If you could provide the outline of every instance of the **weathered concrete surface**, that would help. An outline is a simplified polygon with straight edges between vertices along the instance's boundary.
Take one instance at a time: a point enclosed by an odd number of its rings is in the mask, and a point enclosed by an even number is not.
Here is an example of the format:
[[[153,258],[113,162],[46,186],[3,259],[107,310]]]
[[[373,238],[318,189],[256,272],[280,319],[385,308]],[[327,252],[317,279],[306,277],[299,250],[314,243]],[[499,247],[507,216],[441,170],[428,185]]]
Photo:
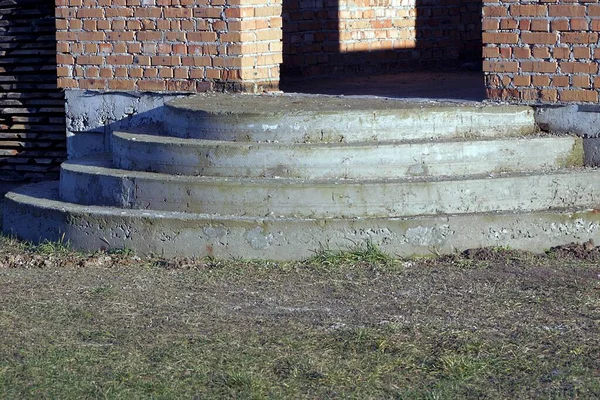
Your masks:
[[[113,169],[109,158],[91,158],[84,160],[73,160],[64,162],[61,173],[61,199],[71,203],[169,211],[230,215],[315,217],[320,218],[347,217],[390,217],[500,211],[524,211],[566,207],[591,208],[600,203],[600,170],[563,171],[539,174],[513,174],[481,177],[473,176],[440,180],[395,179],[377,180],[322,180],[227,178],[182,176]]]
[[[36,242],[43,240],[67,240],[76,248],[89,250],[131,248],[143,253],[153,253],[166,256],[186,255],[285,260],[301,259],[310,256],[318,248],[343,249],[368,239],[388,253],[404,256],[447,253],[485,246],[506,246],[533,251],[542,251],[551,246],[590,239],[600,242],[600,214],[597,210],[561,211],[542,211],[524,214],[512,213],[491,213],[402,218],[301,219],[283,218],[225,217],[174,212],[160,212],[84,206],[58,201],[57,184],[52,182],[23,187],[7,195],[5,207],[5,232]]]
[[[115,92],[103,92],[69,89],[65,90],[67,133],[67,148],[68,158],[77,158],[95,154],[104,153],[111,150],[111,139],[113,130],[126,129],[145,124],[155,124],[160,127],[164,120],[164,103],[182,95],[172,95],[132,92],[123,93]]]
[[[529,107],[490,105],[462,105],[454,103],[416,103],[384,98],[364,97],[282,95],[238,95],[211,93],[175,99],[165,104],[165,128],[169,136],[188,138],[250,142],[339,142],[422,140],[438,138],[459,138],[517,136],[534,133],[535,129],[533,109]]]
[[[540,106],[535,109],[535,119],[540,128],[546,131],[555,133],[577,135],[583,138],[583,145],[585,161],[585,165],[597,167],[600,166],[600,105],[568,105],[566,106]]]
[[[168,138],[157,148],[146,135],[135,141],[126,133],[113,135],[120,142],[114,160],[118,168],[112,167],[112,158],[73,158],[63,166],[60,193],[56,184],[44,183],[15,190],[6,197],[4,230],[29,241],[69,239],[75,248],[88,249],[128,247],[140,251],[167,255],[289,259],[304,258],[320,246],[339,248],[369,239],[389,252],[403,255],[453,251],[478,246],[507,246],[537,250],[576,240],[598,239],[599,224],[600,171],[565,167],[581,165],[583,158],[581,140],[562,136],[552,141],[537,137],[532,108],[426,102],[416,104],[386,99],[333,97],[212,95],[165,104],[165,97],[140,94],[93,93],[89,103],[81,93],[71,97],[69,124],[73,148],[71,156],[110,151],[113,132],[126,132],[138,125],[153,125],[152,133],[228,141],[220,143]],[[522,168],[529,173],[507,173],[511,168]],[[161,173],[136,171],[156,168]]]
[[[535,121],[543,130],[553,132],[569,133],[588,138],[595,138],[600,137],[600,105],[568,105],[566,106],[540,106],[535,108]]]
[[[314,179],[375,179],[413,177],[444,176],[553,169],[571,166],[583,166],[582,139],[574,137],[546,137],[514,138],[494,140],[442,141],[415,143],[388,142],[362,143],[255,143],[173,138],[161,135],[150,135],[138,132],[114,132],[112,157],[115,168],[171,174],[253,178],[272,177]]]

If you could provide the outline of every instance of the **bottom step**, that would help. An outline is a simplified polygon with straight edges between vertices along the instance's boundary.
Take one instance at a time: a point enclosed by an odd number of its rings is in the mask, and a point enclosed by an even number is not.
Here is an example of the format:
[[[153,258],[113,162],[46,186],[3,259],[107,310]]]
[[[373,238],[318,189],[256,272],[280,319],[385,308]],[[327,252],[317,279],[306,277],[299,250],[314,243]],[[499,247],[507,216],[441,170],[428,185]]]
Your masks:
[[[540,252],[552,246],[591,239],[600,243],[600,210],[566,211],[549,211],[526,213],[488,213],[402,218],[307,219],[283,218],[259,218],[207,215],[145,210],[130,210],[65,203],[58,200],[58,182],[46,182],[25,186],[7,194],[4,207],[4,224],[5,232],[33,242],[66,240],[76,249],[89,250],[129,248],[143,254],[152,253],[165,256],[214,256],[220,258],[254,258],[280,260],[296,260],[308,257],[320,248],[345,249],[369,240],[387,253],[402,256],[449,253],[477,247],[502,246]]]

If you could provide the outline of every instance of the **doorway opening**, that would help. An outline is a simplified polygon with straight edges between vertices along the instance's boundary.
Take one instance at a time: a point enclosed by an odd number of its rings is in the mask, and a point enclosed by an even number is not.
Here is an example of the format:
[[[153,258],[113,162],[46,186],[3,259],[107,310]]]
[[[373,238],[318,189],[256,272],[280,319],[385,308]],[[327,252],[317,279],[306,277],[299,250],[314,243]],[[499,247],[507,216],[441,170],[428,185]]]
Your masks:
[[[369,94],[393,97],[443,97],[474,100],[484,99],[481,29],[482,0],[283,0],[283,63],[281,67],[281,89],[286,91],[333,94]]]

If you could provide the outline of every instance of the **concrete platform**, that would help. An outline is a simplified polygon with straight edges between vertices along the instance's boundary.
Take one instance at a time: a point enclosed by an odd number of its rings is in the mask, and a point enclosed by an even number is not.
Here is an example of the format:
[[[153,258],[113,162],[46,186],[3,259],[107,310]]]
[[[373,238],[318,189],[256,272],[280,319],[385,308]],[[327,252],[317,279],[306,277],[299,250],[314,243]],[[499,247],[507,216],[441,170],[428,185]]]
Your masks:
[[[415,102],[432,101],[461,102],[480,102],[485,100],[484,74],[480,71],[470,71],[462,69],[454,71],[408,71],[379,75],[366,75],[325,78],[297,78],[283,77],[280,86],[285,93],[293,93],[339,95],[349,96],[354,95],[384,97],[407,100]]]
[[[459,103],[429,102],[418,103],[391,99],[359,96],[354,97],[286,95],[226,95],[219,93],[208,93],[181,98],[168,103],[165,108],[165,129],[168,136],[199,139],[252,142],[313,143],[318,142],[337,143],[422,140],[445,138],[462,138],[520,136],[535,132],[534,111],[529,107]]]

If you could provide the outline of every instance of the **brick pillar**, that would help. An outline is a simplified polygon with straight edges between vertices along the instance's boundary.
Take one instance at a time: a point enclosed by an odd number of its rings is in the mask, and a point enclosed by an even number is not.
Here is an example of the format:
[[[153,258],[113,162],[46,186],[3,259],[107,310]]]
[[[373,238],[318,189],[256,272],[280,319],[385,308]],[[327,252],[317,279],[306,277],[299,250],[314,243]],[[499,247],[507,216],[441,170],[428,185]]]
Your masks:
[[[589,0],[578,2],[571,0],[535,1],[525,0],[518,2],[511,0],[486,0],[483,10],[483,44],[484,67],[488,97],[494,99],[526,103],[597,103],[599,98],[600,82],[598,75],[598,60],[600,53],[598,45],[600,26],[600,5],[597,0]]]
[[[281,0],[56,0],[58,86],[64,88],[121,91],[192,92],[219,89],[239,91],[255,91],[278,88],[279,66],[281,62]]]

